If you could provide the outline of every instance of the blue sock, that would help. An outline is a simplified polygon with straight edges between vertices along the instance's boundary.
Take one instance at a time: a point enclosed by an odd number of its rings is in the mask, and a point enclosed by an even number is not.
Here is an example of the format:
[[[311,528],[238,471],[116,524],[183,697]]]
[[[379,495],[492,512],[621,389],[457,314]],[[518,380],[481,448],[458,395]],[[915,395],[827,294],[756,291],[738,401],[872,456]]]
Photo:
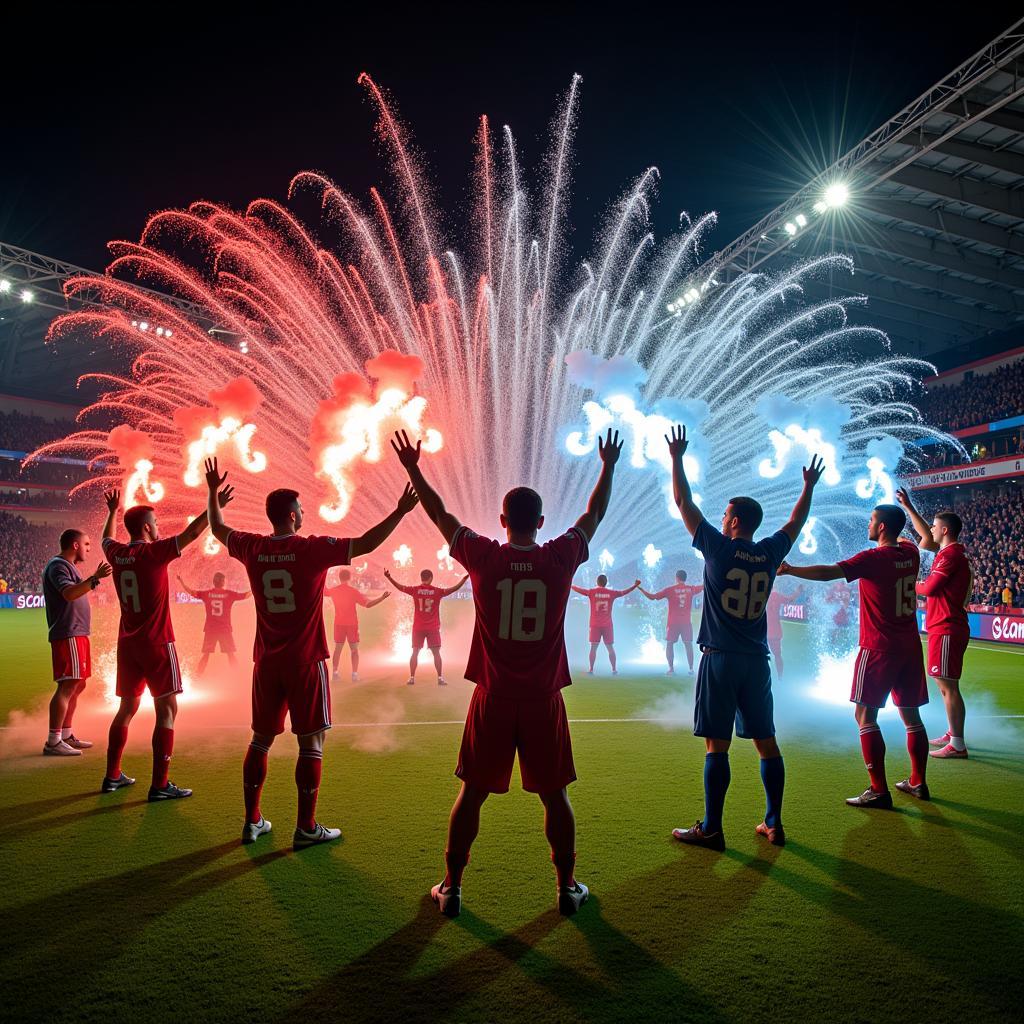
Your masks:
[[[728,752],[706,754],[704,770],[705,804],[705,817],[703,823],[703,830],[707,835],[722,831],[722,819],[726,795],[731,779]]]
[[[761,759],[760,764],[760,770],[766,796],[765,824],[770,827],[778,827],[781,823],[781,815],[785,777],[785,770],[782,755],[773,758]]]

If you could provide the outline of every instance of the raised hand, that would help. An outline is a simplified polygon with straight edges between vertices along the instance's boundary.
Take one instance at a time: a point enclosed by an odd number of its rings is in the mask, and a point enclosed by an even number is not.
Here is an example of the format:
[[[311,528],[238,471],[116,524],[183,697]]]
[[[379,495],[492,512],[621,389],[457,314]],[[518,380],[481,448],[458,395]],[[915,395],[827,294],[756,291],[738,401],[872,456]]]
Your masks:
[[[222,476],[219,472],[217,457],[205,459],[205,477],[209,490],[216,491],[224,484],[227,478],[227,471]],[[222,507],[227,502],[220,502]]]
[[[419,502],[419,498],[412,486],[407,484],[398,502],[397,509],[402,515],[406,515],[416,507]],[[418,459],[418,445],[416,451]]]
[[[612,431],[610,427],[605,438],[598,438],[598,445],[599,455],[602,461],[608,465],[613,465],[617,462],[623,446],[623,441],[620,440],[618,431]]]
[[[670,431],[670,435],[665,435],[665,440],[668,445],[671,458],[682,457],[686,452],[688,445],[686,434],[686,427],[682,425],[672,426]]]
[[[383,574],[385,578],[389,580],[389,581],[393,581],[393,578],[390,573],[388,569],[385,569]]]
[[[640,579],[636,579],[634,585],[635,587],[639,588],[641,584],[642,581]]]
[[[912,502],[908,492],[905,488],[901,487],[896,489],[895,496],[898,503],[906,509],[912,508]]]
[[[104,499],[109,512],[116,512],[120,502],[120,490],[116,489],[113,489],[104,493]]]
[[[776,575],[779,576],[792,574],[791,573],[792,566],[787,562],[783,561],[777,570]]]
[[[102,579],[110,576],[112,571],[111,567],[106,561],[101,561],[92,575],[97,579]]]
[[[820,456],[812,455],[809,467],[803,467],[803,479],[805,483],[813,487],[818,483],[824,470],[824,461]]]
[[[223,508],[233,500],[233,487],[229,485],[223,488],[217,495],[219,508]]]
[[[390,596],[391,591],[384,591],[381,597],[382,601]]]
[[[395,431],[395,437],[391,440],[391,445],[403,466],[407,469],[417,465],[420,457],[421,441],[417,441],[415,448],[411,444],[405,430]]]

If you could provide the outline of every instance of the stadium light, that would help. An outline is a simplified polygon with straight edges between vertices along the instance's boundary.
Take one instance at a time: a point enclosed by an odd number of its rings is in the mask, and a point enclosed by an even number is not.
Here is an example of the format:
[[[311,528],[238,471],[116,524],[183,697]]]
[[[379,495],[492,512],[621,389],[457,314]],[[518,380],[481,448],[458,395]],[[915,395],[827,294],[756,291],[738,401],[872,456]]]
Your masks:
[[[797,227],[794,223],[790,222],[786,222],[784,226],[785,232],[791,237],[795,236],[797,232]]]
[[[807,226],[807,219],[805,215],[801,213],[796,215],[795,220],[798,227],[802,228]]]
[[[31,303],[34,299],[34,294],[31,290],[26,288],[22,290],[20,294],[21,300],[25,303]]]
[[[4,279],[0,279],[0,293],[6,293],[10,291],[12,287],[11,281]]]
[[[850,195],[848,186],[842,182],[836,182],[831,185],[825,190],[824,197],[824,203],[828,208],[835,209],[844,205],[848,200]]]

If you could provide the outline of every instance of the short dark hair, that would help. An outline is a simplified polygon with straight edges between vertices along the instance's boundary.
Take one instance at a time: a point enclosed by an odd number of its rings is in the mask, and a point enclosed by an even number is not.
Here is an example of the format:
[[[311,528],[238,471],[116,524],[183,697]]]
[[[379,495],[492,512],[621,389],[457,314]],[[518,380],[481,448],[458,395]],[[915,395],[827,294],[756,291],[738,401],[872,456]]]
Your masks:
[[[760,504],[755,499],[745,496],[729,498],[729,504],[733,509],[733,514],[739,521],[741,528],[752,535],[760,526],[763,519],[763,510]]]
[[[601,573],[596,578],[599,585],[603,586],[607,584],[608,580],[607,574]],[[604,580],[604,584],[601,583],[602,580]]]
[[[681,582],[686,580],[687,576],[686,570],[682,569],[676,571],[676,579]]]
[[[71,528],[63,531],[60,535],[59,539],[60,551],[71,549],[72,545],[81,539],[84,535],[84,531]]]
[[[123,519],[125,527],[131,539],[136,539],[140,537],[143,529],[144,521],[147,515],[155,511],[152,506],[144,505],[138,505],[130,508],[125,511]]]
[[[873,509],[878,515],[879,520],[889,533],[898,536],[906,526],[906,514],[903,509],[896,505],[890,504],[880,504]]]
[[[349,570],[343,568],[339,570],[338,577],[340,581],[345,581],[351,578],[351,574]]]
[[[509,528],[518,531],[528,531],[537,529],[543,512],[542,497],[530,487],[515,487],[504,496],[502,510]]]
[[[218,571],[213,574],[213,580],[216,584],[218,578],[223,581],[227,579],[224,572]]]
[[[421,580],[427,577],[433,578],[433,574],[432,570],[427,569],[423,569],[420,573]]]
[[[299,493],[295,489],[281,488],[272,491],[267,495],[265,507],[267,516],[272,525],[276,526],[285,523],[292,506],[298,499]]]
[[[960,516],[951,510],[942,510],[934,514],[934,518],[944,525],[948,529],[954,540],[958,539],[963,528],[963,522]]]

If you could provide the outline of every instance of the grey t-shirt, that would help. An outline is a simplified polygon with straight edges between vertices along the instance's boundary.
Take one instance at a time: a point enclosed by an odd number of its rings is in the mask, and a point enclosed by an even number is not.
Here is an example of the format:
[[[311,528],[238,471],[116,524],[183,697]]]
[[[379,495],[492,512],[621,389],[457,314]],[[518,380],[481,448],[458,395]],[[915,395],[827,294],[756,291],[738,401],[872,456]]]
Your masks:
[[[61,591],[83,580],[74,565],[57,555],[47,563],[43,573],[43,588],[50,643],[75,636],[89,636],[91,624],[91,608],[88,596],[84,595],[72,601],[66,601]]]

